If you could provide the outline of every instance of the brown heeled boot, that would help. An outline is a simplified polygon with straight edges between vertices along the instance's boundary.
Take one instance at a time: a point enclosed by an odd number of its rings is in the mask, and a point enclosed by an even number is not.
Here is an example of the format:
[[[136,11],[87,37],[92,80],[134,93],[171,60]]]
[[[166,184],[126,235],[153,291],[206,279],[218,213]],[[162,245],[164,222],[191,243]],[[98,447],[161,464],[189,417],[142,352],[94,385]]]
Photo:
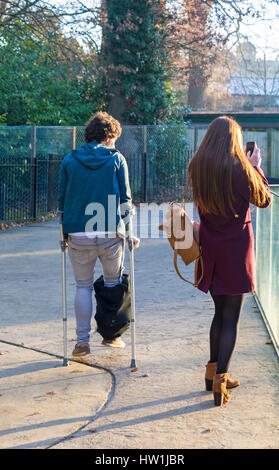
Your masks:
[[[229,392],[228,394],[227,387],[227,379],[228,373],[223,373],[225,374],[215,374],[213,378],[213,387],[212,385],[215,406],[221,406],[226,404],[230,399]]]
[[[213,378],[216,373],[217,367],[217,362],[208,362],[206,366],[205,379],[205,383],[206,391],[212,391],[213,382]],[[231,389],[236,387],[240,385],[240,382],[236,379],[231,379],[227,374],[227,389]]]

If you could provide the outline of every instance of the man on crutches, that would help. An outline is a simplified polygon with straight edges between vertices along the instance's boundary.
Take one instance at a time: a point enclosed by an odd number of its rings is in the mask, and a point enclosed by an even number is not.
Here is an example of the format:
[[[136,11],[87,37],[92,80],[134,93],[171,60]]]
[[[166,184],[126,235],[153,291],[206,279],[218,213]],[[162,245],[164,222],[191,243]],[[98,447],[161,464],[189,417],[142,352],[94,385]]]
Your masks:
[[[72,352],[73,356],[83,356],[90,353],[89,345],[92,313],[92,293],[94,288],[96,300],[96,316],[97,330],[103,338],[102,345],[114,348],[124,348],[125,344],[121,337],[132,321],[132,333],[134,332],[134,268],[130,265],[131,276],[124,274],[124,256],[125,238],[128,239],[131,262],[133,266],[133,250],[139,246],[139,240],[132,235],[128,222],[132,211],[132,201],[126,160],[115,147],[115,142],[121,134],[121,127],[119,122],[106,113],[97,113],[90,120],[85,129],[85,144],[72,152],[63,159],[60,169],[59,182],[59,212],[63,213],[63,235],[67,242],[70,258],[76,281],[75,307],[77,344]],[[94,268],[98,258],[101,262],[103,275],[93,283]],[[135,342],[133,333],[132,335],[133,351]]]

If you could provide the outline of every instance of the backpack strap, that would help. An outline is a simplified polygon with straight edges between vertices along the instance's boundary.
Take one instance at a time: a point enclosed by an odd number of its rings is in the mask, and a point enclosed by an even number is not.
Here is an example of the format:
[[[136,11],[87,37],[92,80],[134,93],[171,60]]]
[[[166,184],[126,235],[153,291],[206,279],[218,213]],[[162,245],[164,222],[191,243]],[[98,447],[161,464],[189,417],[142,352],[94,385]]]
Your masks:
[[[183,206],[185,202],[187,196],[187,192],[189,188],[191,180],[190,176],[188,175],[186,183],[186,185],[182,201],[181,205]]]
[[[189,283],[195,287],[197,287],[201,281],[203,277],[204,273],[203,261],[201,253],[200,256],[196,259],[195,264],[195,279],[194,283],[184,278],[181,274],[178,268],[177,259],[177,253],[178,253],[177,249],[174,249],[174,261],[173,259],[175,269],[179,277],[184,281],[188,283]],[[201,275],[199,279],[197,279],[198,266],[200,262],[201,268]]]
[[[181,279],[186,282],[189,283],[195,287],[197,287],[201,281],[203,277],[204,273],[203,258],[202,260],[201,248],[200,251],[200,256],[196,259],[195,264],[195,279],[194,283],[184,278],[181,274],[178,268],[177,259],[177,249],[174,249],[174,259],[173,261],[176,272]],[[187,196],[187,192],[189,188],[191,182],[191,178],[188,174],[186,185],[181,205],[183,207]],[[200,262],[201,268],[201,275],[199,279],[197,279],[198,266]]]

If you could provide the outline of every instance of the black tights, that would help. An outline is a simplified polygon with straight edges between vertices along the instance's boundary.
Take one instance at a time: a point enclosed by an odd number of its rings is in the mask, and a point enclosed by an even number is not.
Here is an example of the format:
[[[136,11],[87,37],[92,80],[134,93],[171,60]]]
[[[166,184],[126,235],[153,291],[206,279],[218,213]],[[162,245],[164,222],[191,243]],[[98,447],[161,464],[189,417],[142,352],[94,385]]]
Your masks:
[[[244,299],[244,294],[236,295],[214,295],[211,293],[215,306],[215,313],[210,330],[210,362],[217,362],[217,374],[227,373],[231,357],[235,346],[238,328],[238,324]]]

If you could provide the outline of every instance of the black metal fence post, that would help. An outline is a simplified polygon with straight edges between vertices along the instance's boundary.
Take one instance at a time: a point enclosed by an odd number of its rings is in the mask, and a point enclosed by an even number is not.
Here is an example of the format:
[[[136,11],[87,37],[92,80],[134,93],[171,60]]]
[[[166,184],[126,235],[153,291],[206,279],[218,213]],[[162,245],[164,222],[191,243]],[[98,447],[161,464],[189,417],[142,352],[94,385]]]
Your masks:
[[[30,146],[31,150],[30,159],[30,208],[31,215],[30,218],[35,220],[37,216],[37,183],[38,169],[38,165],[36,151],[36,126],[34,125],[31,129],[31,139]]]
[[[5,221],[6,217],[6,187],[5,183],[0,182],[0,221]]]
[[[142,129],[143,135],[143,148],[142,167],[142,197],[144,202],[147,202],[147,126],[143,125]]]
[[[57,195],[55,194],[56,180],[57,179],[56,174],[57,161],[55,161],[55,156],[52,154],[49,155],[48,164],[48,181],[47,208],[47,212],[52,211],[57,209]]]

